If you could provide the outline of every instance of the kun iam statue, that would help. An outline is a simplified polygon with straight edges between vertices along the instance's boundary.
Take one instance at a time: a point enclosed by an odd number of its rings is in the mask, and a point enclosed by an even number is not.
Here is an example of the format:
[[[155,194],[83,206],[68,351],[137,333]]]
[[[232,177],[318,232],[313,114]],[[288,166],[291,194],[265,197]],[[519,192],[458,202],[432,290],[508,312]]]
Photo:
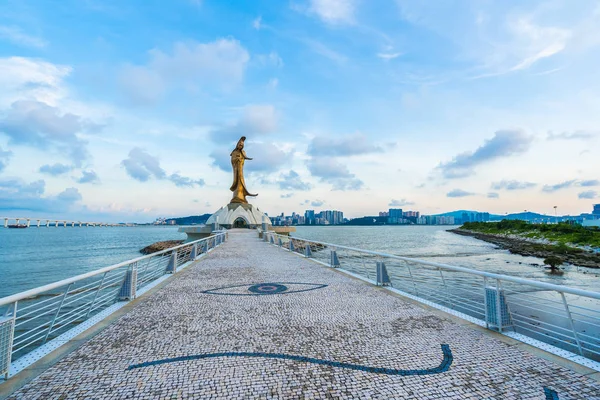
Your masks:
[[[256,196],[258,195],[249,193],[246,187],[243,172],[243,168],[245,160],[252,160],[252,158],[247,157],[244,148],[244,142],[247,137],[242,136],[238,142],[235,149],[230,153],[233,172],[233,183],[230,189],[233,193],[233,196],[230,203],[240,203],[247,204],[246,196]]]

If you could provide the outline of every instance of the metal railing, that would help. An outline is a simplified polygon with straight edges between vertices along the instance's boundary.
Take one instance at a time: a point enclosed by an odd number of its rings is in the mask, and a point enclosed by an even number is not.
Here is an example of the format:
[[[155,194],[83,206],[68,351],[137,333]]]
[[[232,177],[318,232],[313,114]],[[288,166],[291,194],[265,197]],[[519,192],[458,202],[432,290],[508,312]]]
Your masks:
[[[184,244],[148,255],[140,257],[6,297],[0,299],[0,377],[8,377],[10,364],[46,344],[50,341],[119,302],[134,299],[140,290],[148,287],[164,275],[173,273],[224,242],[227,237],[227,232],[220,232],[206,238]]]
[[[510,276],[485,272],[461,267],[316,241],[281,235],[270,232],[261,232],[261,237],[272,244],[294,252],[331,267],[339,267],[381,285],[390,285],[395,290],[412,297],[450,310],[488,328],[523,340],[534,339],[532,343],[543,342],[594,361],[600,361],[600,293]],[[591,363],[596,369],[600,364]]]

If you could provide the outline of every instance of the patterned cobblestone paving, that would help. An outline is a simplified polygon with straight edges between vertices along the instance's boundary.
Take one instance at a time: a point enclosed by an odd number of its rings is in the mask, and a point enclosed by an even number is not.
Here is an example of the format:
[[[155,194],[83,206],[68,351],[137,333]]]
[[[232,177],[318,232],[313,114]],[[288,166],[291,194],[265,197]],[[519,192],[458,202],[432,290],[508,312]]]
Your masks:
[[[218,398],[235,399],[258,398],[405,399],[546,399],[544,387],[557,392],[560,399],[600,399],[600,386],[597,382],[497,340],[479,331],[442,318],[386,292],[259,241],[254,231],[231,231],[229,241],[195,265],[177,274],[170,283],[146,298],[132,311],[14,394],[13,399],[141,399]],[[454,358],[448,371],[433,374],[402,376],[336,367],[335,363],[401,370],[433,369],[441,365],[441,344],[448,344]],[[249,353],[284,354],[334,362],[328,365],[283,358],[230,356],[201,358],[193,356],[213,353]],[[128,369],[132,365],[180,357],[188,359]],[[218,296],[210,293],[218,289],[233,294],[255,294]]]

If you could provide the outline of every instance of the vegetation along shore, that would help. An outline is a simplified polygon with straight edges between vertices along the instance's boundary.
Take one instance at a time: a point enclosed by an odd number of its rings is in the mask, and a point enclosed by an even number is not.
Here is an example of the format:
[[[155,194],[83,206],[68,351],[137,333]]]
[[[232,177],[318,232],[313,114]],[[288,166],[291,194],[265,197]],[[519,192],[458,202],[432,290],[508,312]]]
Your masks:
[[[499,222],[469,222],[457,229],[449,231],[460,235],[471,236],[492,243],[515,254],[542,258],[555,257],[559,258],[562,262],[584,267],[600,268],[600,229],[565,223],[553,224],[532,224],[519,220],[503,220]]]

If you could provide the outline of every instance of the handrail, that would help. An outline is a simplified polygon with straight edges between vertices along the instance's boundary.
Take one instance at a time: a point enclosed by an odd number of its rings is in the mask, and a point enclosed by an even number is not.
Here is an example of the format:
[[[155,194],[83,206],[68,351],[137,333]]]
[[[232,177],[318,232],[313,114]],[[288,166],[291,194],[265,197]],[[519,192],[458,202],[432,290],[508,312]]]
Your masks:
[[[485,272],[472,269],[369,250],[292,236],[279,235],[273,232],[263,232],[264,240],[280,248],[297,253],[332,268],[340,267],[352,274],[382,286],[391,286],[393,291],[501,333],[600,371],[600,309],[600,293],[592,291],[500,274]],[[365,266],[365,255],[372,255],[373,259],[370,267]],[[589,306],[588,301],[593,301],[594,306]],[[565,294],[573,295],[568,299]],[[319,246],[315,250],[313,244]]]
[[[558,285],[522,278],[506,275],[492,273],[461,267],[454,266],[446,264],[433,262],[379,252],[324,242],[289,236],[288,238],[338,248],[370,254],[378,256],[400,260],[454,271],[468,273],[492,279],[499,279],[521,284],[525,284],[544,289],[567,293],[577,295],[589,297],[600,300],[600,292],[596,292],[587,290]],[[284,235],[280,235],[276,233],[269,233],[277,236],[288,237]]]
[[[132,259],[116,264],[72,277],[22,292],[0,298],[0,307],[26,298],[31,297],[50,290],[65,286],[78,281],[117,269],[145,259],[152,258],[162,254],[176,250],[217,236],[224,235],[224,233],[219,233],[195,241],[186,243],[150,254]]]

